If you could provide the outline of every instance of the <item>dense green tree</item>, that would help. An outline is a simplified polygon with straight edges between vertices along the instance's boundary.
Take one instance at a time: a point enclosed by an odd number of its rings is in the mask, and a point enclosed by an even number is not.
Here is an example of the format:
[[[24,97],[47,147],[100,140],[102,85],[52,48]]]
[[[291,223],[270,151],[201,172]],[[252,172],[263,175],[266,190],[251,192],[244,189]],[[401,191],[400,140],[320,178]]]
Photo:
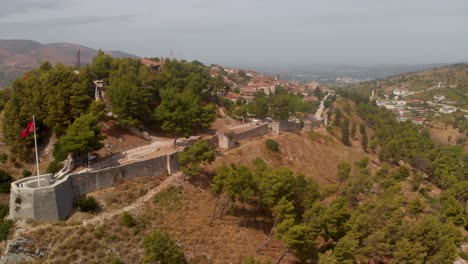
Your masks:
[[[393,253],[393,260],[389,263],[396,264],[421,264],[425,263],[426,254],[427,254],[425,249],[419,242],[413,243],[405,238],[398,241],[395,245],[395,249]]]
[[[102,50],[99,50],[97,56],[93,58],[92,69],[96,76],[96,79],[103,80],[108,79],[110,76],[112,60],[114,60],[110,56],[105,54]]]
[[[368,137],[366,132],[366,128],[365,124],[361,123],[359,129],[360,129],[361,139],[361,144],[363,148],[363,149],[366,153],[368,150]]]
[[[318,264],[338,264],[338,262],[332,250],[327,250],[326,252],[322,253],[319,254]]]
[[[346,225],[347,221],[349,220],[351,216],[348,210],[347,205],[347,201],[343,198],[339,198],[331,203],[327,209],[326,209],[322,215],[322,224],[327,236],[335,241],[339,241],[347,232],[348,228]]]
[[[5,138],[13,153],[23,159],[32,159],[31,150],[34,141],[30,137],[23,139],[18,136],[20,132],[35,115],[38,138],[40,142],[42,138],[42,132],[51,130],[59,136],[64,133],[66,129],[73,121],[77,117],[86,112],[91,101],[89,96],[90,92],[90,78],[88,73],[84,71],[78,74],[74,72],[73,68],[59,64],[53,67],[48,63],[44,63],[39,68],[28,73],[22,78],[17,80],[13,83],[10,96],[3,113],[2,128]]]
[[[445,218],[453,222],[454,225],[461,226],[465,225],[465,212],[464,208],[454,197],[450,196],[449,196],[441,201],[444,207],[442,213]]]
[[[257,189],[256,183],[253,176],[248,167],[241,165],[242,166],[226,165],[224,164],[218,168],[211,187],[213,194],[218,197],[211,217],[210,225],[217,219],[223,217],[232,202],[238,201],[244,203],[251,201]]]
[[[178,153],[178,157],[181,167],[182,171],[185,176],[192,177],[199,175],[201,172],[201,164],[206,163],[208,164],[213,162],[216,157],[214,150],[210,146],[208,140],[198,140],[191,146],[186,150]]]
[[[280,239],[286,244],[287,248],[284,252],[285,253],[290,250],[298,257],[303,261],[309,258],[314,248],[315,239],[311,235],[310,229],[306,226],[301,224],[297,224],[287,228],[284,232],[280,232],[279,235]]]
[[[290,201],[294,196],[295,179],[293,173],[289,168],[283,167],[278,167],[280,168],[268,169],[264,171],[260,180],[259,187],[263,203],[267,205],[269,208],[273,208],[283,197]]]
[[[178,93],[173,90],[165,90],[161,91],[162,102],[156,109],[154,117],[162,122],[161,127],[164,130],[172,134],[174,138],[174,146],[178,137],[182,135],[188,138],[193,133],[195,129],[204,129],[209,128],[216,117],[216,107],[212,104],[202,105],[200,97],[188,91],[182,93]]]
[[[342,182],[346,181],[349,178],[351,170],[351,166],[348,162],[344,161],[340,161],[337,167],[337,176],[339,181]]]
[[[400,181],[404,180],[410,176],[410,170],[407,168],[402,166],[400,167],[399,167],[394,171],[391,174],[391,175],[395,180]]]
[[[254,105],[255,105],[254,109],[256,117],[260,119],[264,119],[268,115],[269,109],[268,101],[264,98],[260,98],[255,100]]]
[[[344,119],[343,123],[341,125],[342,143],[347,146],[351,146],[349,130],[349,121],[348,119]]]
[[[273,98],[270,109],[272,117],[277,120],[286,120],[289,118],[291,111],[291,106],[289,98],[287,95],[278,95]]]
[[[138,60],[128,59],[115,59],[112,63],[112,69],[110,73],[109,86],[107,89],[107,94],[110,100],[112,112],[122,124],[134,126],[152,121],[152,112],[157,104],[158,95],[153,75],[149,68],[145,65],[142,65]]]
[[[65,135],[59,139],[60,144],[66,152],[71,153],[80,158],[81,162],[85,161],[83,155],[88,152],[100,149],[104,146],[100,141],[104,139],[100,132],[100,126],[96,118],[90,114],[85,114],[76,119],[73,123],[67,130]]]
[[[359,245],[359,241],[351,234],[349,234],[339,240],[334,250],[335,255],[338,262],[339,263],[347,264],[351,264],[355,262],[354,261],[355,257],[358,252]]]
[[[456,255],[456,251],[457,245],[463,241],[462,237],[458,230],[453,226],[441,223],[435,216],[428,215],[423,217],[421,221],[408,231],[408,240],[413,243],[420,243],[425,250],[426,254],[425,263],[452,263],[454,258]]]
[[[189,91],[193,94],[199,95],[204,101],[213,101],[213,98],[217,98],[217,92],[219,88],[216,83],[215,77],[210,77],[208,68],[196,63],[190,63],[174,60],[166,59],[162,71],[157,75],[156,84],[159,90],[172,90],[176,93],[180,93]]]
[[[0,90],[0,113],[3,110],[6,104],[9,100],[12,92],[12,89],[10,88],[4,88]]]
[[[7,172],[3,170],[0,169],[0,193],[10,193],[11,183],[13,180],[12,176]]]
[[[108,118],[106,114],[106,106],[104,102],[102,101],[93,101],[89,107],[89,108],[88,112],[95,117],[99,121],[103,121],[107,119]]]
[[[351,129],[350,136],[352,139],[356,138],[356,124],[354,123],[351,124]]]
[[[220,194],[224,192],[229,198],[231,201],[235,201],[246,202],[252,199],[255,193],[256,187],[254,179],[248,167],[242,165],[240,166],[232,166],[222,165],[217,171],[217,173],[213,180],[212,191],[216,194]]]
[[[157,229],[144,237],[143,243],[145,250],[145,257],[144,259],[145,263],[177,264],[185,263],[185,259],[184,255],[182,251],[175,241],[172,240],[168,232],[161,230]]]

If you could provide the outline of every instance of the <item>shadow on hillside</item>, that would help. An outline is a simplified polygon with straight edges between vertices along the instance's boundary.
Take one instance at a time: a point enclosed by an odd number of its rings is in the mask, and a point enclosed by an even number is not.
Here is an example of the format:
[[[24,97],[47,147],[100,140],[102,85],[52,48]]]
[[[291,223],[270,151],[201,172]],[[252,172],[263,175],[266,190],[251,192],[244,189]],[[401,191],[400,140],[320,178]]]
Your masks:
[[[124,153],[113,153],[113,154],[100,158],[95,162],[90,164],[91,168],[91,169],[96,170],[104,169],[106,168],[118,166],[121,164],[117,161],[126,157],[126,154]]]
[[[240,218],[239,226],[254,229],[262,232],[268,235],[273,225],[271,218],[268,212],[264,210],[260,210],[259,216],[255,217],[255,208],[248,206],[234,206],[234,207],[229,214],[230,215]]]
[[[189,178],[188,181],[190,184],[196,187],[198,187],[204,190],[210,190],[211,188],[212,179],[214,178],[215,174],[215,173],[205,171],[199,175]]]

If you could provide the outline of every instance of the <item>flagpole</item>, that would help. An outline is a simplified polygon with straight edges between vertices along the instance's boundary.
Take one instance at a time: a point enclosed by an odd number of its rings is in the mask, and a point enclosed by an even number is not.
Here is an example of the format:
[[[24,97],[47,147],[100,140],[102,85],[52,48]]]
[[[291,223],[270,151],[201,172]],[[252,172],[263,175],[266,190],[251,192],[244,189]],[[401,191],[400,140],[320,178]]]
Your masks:
[[[36,159],[37,173],[38,187],[40,187],[40,176],[39,165],[38,150],[37,146],[36,131],[35,121],[35,117],[33,114],[33,125],[34,133],[35,151]]]

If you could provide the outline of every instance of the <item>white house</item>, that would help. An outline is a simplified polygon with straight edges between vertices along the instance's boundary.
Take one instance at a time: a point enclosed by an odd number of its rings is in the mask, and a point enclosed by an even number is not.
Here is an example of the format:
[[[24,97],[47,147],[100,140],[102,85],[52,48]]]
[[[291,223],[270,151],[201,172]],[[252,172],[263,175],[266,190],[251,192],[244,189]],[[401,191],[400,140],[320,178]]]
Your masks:
[[[445,96],[443,95],[435,95],[433,100],[435,101],[433,102],[440,102],[444,100],[445,100]]]
[[[394,95],[397,96],[404,96],[408,94],[408,90],[406,89],[394,89],[393,92]]]
[[[440,113],[446,114],[450,114],[456,112],[456,108],[447,106],[442,106],[439,110]]]

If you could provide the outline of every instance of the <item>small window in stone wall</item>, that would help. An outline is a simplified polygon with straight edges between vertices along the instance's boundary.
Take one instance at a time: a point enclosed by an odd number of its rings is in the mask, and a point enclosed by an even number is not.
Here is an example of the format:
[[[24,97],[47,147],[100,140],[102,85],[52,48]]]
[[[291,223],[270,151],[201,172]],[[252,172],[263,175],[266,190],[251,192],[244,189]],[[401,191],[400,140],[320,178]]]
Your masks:
[[[20,206],[22,202],[22,198],[19,196],[18,195],[15,199],[15,211],[18,211],[20,208]]]

